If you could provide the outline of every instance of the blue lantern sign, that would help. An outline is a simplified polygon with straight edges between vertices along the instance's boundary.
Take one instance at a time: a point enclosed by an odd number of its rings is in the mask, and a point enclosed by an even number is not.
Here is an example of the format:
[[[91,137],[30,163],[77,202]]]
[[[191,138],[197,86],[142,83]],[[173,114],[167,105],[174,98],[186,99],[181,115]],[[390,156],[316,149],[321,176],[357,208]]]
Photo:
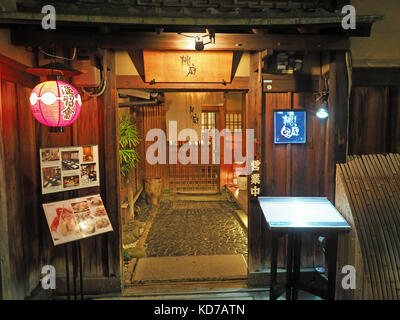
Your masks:
[[[300,110],[274,110],[274,144],[300,143],[306,143],[306,111]]]

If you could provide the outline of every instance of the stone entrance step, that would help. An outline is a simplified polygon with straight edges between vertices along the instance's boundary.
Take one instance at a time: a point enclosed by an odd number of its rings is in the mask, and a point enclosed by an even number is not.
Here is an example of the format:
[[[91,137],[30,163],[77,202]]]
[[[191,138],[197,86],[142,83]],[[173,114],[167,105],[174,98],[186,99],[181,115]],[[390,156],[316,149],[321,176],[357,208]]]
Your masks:
[[[243,254],[233,254],[231,255],[213,255],[191,256],[155,257],[140,258],[136,265],[132,280],[132,285],[145,283],[158,282],[196,281],[225,280],[247,279],[247,264]]]

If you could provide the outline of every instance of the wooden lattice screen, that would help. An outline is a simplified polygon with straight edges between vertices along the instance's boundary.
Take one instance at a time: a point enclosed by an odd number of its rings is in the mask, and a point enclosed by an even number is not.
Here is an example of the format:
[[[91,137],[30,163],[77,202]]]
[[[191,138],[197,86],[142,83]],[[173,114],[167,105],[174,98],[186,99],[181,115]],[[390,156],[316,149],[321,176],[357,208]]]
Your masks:
[[[242,116],[241,112],[227,112],[225,115],[225,127],[231,131],[232,132],[237,131],[241,131],[242,129]]]
[[[219,165],[207,164],[201,164],[201,153],[199,149],[198,156],[198,164],[190,164],[184,165],[179,163],[175,165],[170,165],[170,191],[173,192],[194,193],[199,192],[219,192]],[[201,112],[201,124],[202,130],[211,130],[216,128],[216,112],[206,112]],[[209,163],[211,163],[211,146],[209,143]],[[178,150],[185,142],[178,142]],[[198,147],[200,147],[199,143]]]
[[[176,193],[177,192],[187,193],[208,192],[213,193],[219,191],[219,181],[218,177],[219,173],[219,165],[210,165],[194,164],[196,165],[189,164],[187,165],[178,164],[174,165],[170,165],[170,192]]]
[[[201,164],[201,152],[200,145],[197,146],[199,147],[198,154],[198,164],[181,164],[178,160],[178,164],[169,164],[169,178],[170,192],[174,193],[178,192],[185,193],[196,193],[200,192],[203,193],[207,192],[214,193],[219,191],[219,164],[212,164],[211,145],[208,146],[209,164]],[[185,142],[178,142],[177,149],[178,155],[180,148]]]

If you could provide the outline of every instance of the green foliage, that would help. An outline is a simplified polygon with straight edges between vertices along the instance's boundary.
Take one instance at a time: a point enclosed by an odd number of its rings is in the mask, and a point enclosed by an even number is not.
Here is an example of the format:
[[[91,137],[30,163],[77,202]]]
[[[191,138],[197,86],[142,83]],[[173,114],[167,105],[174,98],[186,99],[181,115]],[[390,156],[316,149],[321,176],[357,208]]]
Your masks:
[[[139,155],[135,149],[135,148],[140,142],[139,134],[135,124],[131,122],[130,116],[123,116],[120,120],[119,126],[120,142],[119,140],[120,148],[120,167],[121,175],[125,177],[133,167],[135,167],[137,162],[140,160]]]
[[[129,262],[134,256],[133,254],[129,253],[129,249],[125,248],[123,248],[123,259],[125,262]]]

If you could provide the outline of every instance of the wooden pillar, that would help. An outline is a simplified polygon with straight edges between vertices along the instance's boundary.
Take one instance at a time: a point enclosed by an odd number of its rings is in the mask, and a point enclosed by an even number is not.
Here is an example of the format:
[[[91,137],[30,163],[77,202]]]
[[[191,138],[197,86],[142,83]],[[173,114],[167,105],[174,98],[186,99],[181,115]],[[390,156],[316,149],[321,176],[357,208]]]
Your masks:
[[[105,199],[106,206],[114,231],[107,234],[108,254],[108,270],[104,272],[106,276],[121,277],[121,250],[120,236],[121,230],[120,207],[120,172],[119,145],[118,141],[119,137],[118,100],[118,96],[116,87],[115,58],[114,52],[106,49],[104,57],[107,76],[107,87],[104,93],[104,150],[105,188],[106,192]]]
[[[335,175],[336,163],[342,163],[346,161],[347,150],[349,110],[348,89],[348,83],[345,52],[343,51],[331,52],[329,78],[329,117],[327,125],[326,157],[325,166],[325,193],[331,202],[334,202]]]
[[[250,194],[250,182],[248,185],[248,232],[249,236],[248,243],[249,256],[248,267],[248,285],[252,287],[265,285],[268,280],[269,274],[266,273],[265,266],[265,256],[264,252],[265,246],[265,223],[256,198]],[[250,68],[249,89],[246,106],[246,129],[254,129],[255,142],[260,142],[261,144],[256,147],[257,158],[262,159],[262,103],[263,99],[262,84],[262,59],[261,52],[251,53],[250,60]],[[264,174],[261,170],[261,179],[264,179]],[[261,195],[264,194],[261,182]]]

